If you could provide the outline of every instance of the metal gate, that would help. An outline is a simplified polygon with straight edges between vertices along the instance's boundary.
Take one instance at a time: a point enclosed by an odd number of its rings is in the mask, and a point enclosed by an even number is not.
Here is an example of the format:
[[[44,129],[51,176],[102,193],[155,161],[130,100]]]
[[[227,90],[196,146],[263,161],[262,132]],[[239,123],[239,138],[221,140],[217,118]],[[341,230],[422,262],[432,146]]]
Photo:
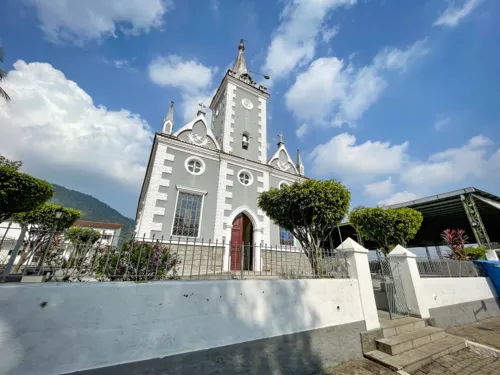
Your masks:
[[[377,260],[370,262],[371,264],[372,279],[375,291],[382,292],[386,299],[387,304],[384,306],[388,311],[391,319],[411,315],[407,304],[402,281],[401,276],[400,264],[398,260],[381,256],[377,250]]]

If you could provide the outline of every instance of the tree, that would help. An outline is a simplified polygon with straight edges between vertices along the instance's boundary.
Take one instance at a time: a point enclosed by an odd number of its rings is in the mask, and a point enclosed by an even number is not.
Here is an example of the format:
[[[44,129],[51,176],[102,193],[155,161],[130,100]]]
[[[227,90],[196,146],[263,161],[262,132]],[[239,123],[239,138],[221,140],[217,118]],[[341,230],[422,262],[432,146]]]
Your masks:
[[[19,170],[23,164],[22,161],[15,161],[7,159],[7,158],[0,154],[0,166],[4,166],[12,168],[16,170]]]
[[[2,87],[0,87],[0,96],[4,98],[7,101],[11,100],[9,96]],[[7,76],[7,74],[1,67],[0,69],[0,82],[4,82]],[[0,63],[3,63],[4,59],[4,54],[3,49],[4,48],[0,47]]]
[[[341,222],[348,212],[350,201],[350,192],[346,187],[336,180],[328,180],[322,181],[310,179],[303,182],[297,182],[290,186],[284,186],[280,189],[271,188],[269,191],[261,193],[258,199],[258,205],[276,224],[290,232],[299,242],[312,267],[314,274],[319,275],[321,266],[322,246],[336,226]]]
[[[13,272],[17,273],[24,262],[34,254],[44,252],[48,252],[49,248],[54,240],[54,233],[63,231],[69,228],[80,216],[80,211],[52,204],[45,203],[29,212],[16,213],[12,218],[21,225],[28,225],[27,237],[23,251],[18,262]],[[60,219],[56,217],[57,210],[62,212]]]
[[[54,189],[48,182],[33,177],[27,174],[19,172],[13,168],[5,166],[0,166],[0,223],[16,213],[29,211],[34,209],[51,198],[54,194]]]
[[[81,244],[88,244],[92,245],[96,243],[101,237],[100,232],[91,228],[73,227],[66,232],[65,237],[71,241],[74,245]]]
[[[409,208],[384,209],[379,207],[375,208],[367,208],[362,206],[358,206],[349,214],[349,221],[360,235],[365,239],[376,243],[381,251],[386,255],[397,245],[406,246],[409,241],[414,238],[422,223],[423,217],[421,213],[413,209]]]

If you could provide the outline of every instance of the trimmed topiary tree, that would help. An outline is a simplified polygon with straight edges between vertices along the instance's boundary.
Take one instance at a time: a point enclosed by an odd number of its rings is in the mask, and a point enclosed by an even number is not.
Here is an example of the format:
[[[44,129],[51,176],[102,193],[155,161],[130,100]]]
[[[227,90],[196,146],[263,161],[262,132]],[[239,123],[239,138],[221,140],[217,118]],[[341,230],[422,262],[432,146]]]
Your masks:
[[[22,212],[31,211],[45,202],[54,195],[54,189],[48,182],[33,177],[27,174],[19,172],[14,168],[7,166],[0,166],[0,223],[10,217],[14,214]]]
[[[365,239],[376,243],[381,251],[386,255],[397,245],[406,246],[409,241],[415,237],[423,221],[423,217],[420,212],[410,208],[385,209],[380,207],[374,208],[369,208],[358,205],[349,215],[349,221],[360,235]]]
[[[269,191],[261,193],[258,199],[258,205],[276,224],[290,232],[300,243],[302,248],[310,263],[315,275],[319,275],[321,265],[319,261],[322,256],[322,246],[334,229],[347,214],[350,202],[350,192],[346,187],[336,180],[326,180],[322,181],[311,179],[301,182],[297,182],[290,186],[284,186],[280,189],[271,188]]]

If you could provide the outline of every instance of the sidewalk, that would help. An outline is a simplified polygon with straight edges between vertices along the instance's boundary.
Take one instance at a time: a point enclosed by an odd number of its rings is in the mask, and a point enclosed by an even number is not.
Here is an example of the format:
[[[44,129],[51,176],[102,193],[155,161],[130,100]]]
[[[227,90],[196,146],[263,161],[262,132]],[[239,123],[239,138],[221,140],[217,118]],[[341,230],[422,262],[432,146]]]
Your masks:
[[[450,334],[457,336],[460,336],[468,340],[495,348],[500,350],[500,317],[493,317],[474,323],[445,330]]]
[[[398,373],[391,370],[383,366],[371,361],[367,359],[361,359],[355,360],[347,361],[337,366],[329,368],[320,372],[313,374],[314,375],[398,375]]]

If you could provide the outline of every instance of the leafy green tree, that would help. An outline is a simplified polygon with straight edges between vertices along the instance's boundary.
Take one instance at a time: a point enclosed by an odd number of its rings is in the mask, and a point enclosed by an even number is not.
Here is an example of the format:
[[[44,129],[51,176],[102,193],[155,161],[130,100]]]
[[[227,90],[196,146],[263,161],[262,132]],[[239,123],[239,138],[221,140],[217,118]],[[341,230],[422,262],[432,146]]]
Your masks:
[[[34,209],[51,198],[54,194],[54,189],[48,182],[33,177],[27,174],[19,172],[13,168],[5,166],[0,166],[0,223],[16,213],[29,211]]]
[[[22,161],[15,161],[7,159],[7,158],[0,154],[0,166],[4,166],[12,168],[16,170],[19,170],[23,164]]]
[[[0,88],[0,96],[4,98],[6,101],[10,101],[10,97],[9,96],[1,86]],[[0,82],[4,82],[7,76],[7,74],[1,67],[0,69]],[[4,52],[2,47],[0,47],[0,63],[3,63],[4,59]]]
[[[18,262],[13,272],[17,273],[26,260],[30,258],[33,254],[47,252],[52,245],[51,241],[54,241],[54,233],[64,231],[73,225],[80,216],[80,211],[56,205],[46,203],[28,212],[17,213],[12,218],[21,225],[28,225],[27,237],[23,251]],[[57,219],[56,212],[62,212],[61,217]]]
[[[406,246],[409,241],[414,238],[422,223],[423,217],[420,212],[410,208],[385,209],[380,207],[374,208],[370,208],[358,206],[349,214],[349,221],[364,239],[375,242],[386,256],[396,245]]]
[[[65,233],[65,237],[70,240],[74,244],[88,244],[92,245],[96,243],[101,237],[100,232],[91,228],[72,227]]]
[[[322,251],[322,246],[334,229],[347,214],[350,202],[350,192],[346,187],[336,180],[326,180],[322,181],[311,179],[301,182],[297,182],[290,186],[284,186],[280,189],[271,188],[269,191],[261,193],[258,199],[258,205],[276,224],[290,232],[300,243],[304,252],[308,259],[315,275],[320,275]]]

